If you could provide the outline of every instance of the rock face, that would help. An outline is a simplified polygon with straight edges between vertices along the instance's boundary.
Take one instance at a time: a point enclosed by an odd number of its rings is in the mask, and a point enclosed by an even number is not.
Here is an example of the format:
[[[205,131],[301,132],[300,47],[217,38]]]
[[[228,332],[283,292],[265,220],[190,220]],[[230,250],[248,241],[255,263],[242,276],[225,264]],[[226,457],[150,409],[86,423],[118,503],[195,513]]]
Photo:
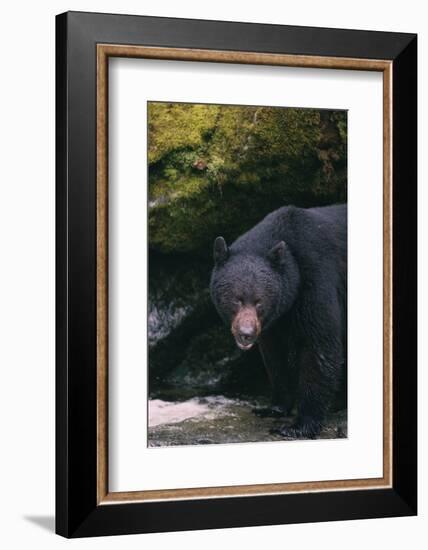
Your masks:
[[[238,350],[229,331],[221,322],[210,300],[209,281],[212,264],[212,245],[216,236],[223,235],[230,242],[261,220],[266,214],[283,205],[290,204],[306,207],[346,201],[347,143],[347,117],[345,111],[157,103],[151,102],[148,109],[149,211],[149,300],[148,323],[149,345],[149,390],[151,398],[175,402],[221,395],[239,402],[259,402],[268,399],[270,389],[258,349],[245,353]],[[263,431],[259,420],[250,421],[244,405],[237,417],[247,426],[246,441]],[[174,444],[171,434],[184,444],[185,437],[175,423],[164,444]],[[156,445],[161,444],[164,426],[151,430]],[[191,418],[181,421],[182,430],[190,426]]]
[[[196,253],[206,257],[215,236],[220,233],[228,240],[233,239],[259,221],[268,213],[281,205],[292,204],[305,207],[346,201],[347,138],[346,125],[346,112],[308,109],[283,109],[263,107],[242,107],[209,105],[150,103],[148,111],[149,129],[149,213],[150,249],[165,253]]]

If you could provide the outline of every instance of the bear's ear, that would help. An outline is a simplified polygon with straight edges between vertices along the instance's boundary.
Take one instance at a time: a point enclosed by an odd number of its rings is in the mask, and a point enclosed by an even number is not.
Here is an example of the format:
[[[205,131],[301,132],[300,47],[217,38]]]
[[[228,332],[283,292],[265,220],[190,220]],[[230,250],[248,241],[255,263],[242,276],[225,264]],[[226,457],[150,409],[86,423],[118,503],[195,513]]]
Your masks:
[[[214,262],[216,265],[220,265],[226,262],[227,258],[228,258],[229,252],[227,245],[223,237],[220,236],[215,239],[213,252]]]
[[[284,241],[280,241],[269,251],[268,256],[269,261],[276,267],[281,267],[285,265],[286,259],[286,245]]]

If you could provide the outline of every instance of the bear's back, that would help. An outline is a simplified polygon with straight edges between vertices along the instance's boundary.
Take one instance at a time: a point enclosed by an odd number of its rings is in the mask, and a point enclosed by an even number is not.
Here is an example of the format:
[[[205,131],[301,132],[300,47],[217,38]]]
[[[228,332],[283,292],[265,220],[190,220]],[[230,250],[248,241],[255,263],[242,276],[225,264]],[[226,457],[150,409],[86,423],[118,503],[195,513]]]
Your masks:
[[[295,256],[305,261],[309,259],[322,256],[326,258],[337,255],[341,257],[346,257],[347,232],[347,205],[341,204],[329,206],[304,209],[292,206],[285,206],[267,215],[264,219],[234,241],[230,248],[231,252],[235,254],[248,254],[265,256],[278,242],[283,241],[288,245]]]

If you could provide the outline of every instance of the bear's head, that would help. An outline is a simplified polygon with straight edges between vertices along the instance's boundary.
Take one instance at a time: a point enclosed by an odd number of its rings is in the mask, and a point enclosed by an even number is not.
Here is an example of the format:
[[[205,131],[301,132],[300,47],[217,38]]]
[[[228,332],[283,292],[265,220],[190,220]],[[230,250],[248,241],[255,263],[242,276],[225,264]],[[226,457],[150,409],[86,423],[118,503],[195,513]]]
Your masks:
[[[214,268],[212,272],[210,288],[212,300],[217,310],[225,323],[229,325],[238,347],[243,350],[248,350],[254,345],[261,332],[265,330],[281,316],[289,310],[293,303],[297,293],[298,275],[297,265],[284,241],[280,241],[264,253],[250,253],[228,247],[223,237],[217,237],[214,244]]]

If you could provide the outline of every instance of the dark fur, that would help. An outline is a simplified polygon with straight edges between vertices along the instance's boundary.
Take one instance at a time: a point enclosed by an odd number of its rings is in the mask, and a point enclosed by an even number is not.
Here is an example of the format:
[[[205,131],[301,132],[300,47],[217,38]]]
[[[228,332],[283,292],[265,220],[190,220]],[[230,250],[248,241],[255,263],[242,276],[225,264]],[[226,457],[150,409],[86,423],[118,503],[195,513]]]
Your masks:
[[[346,365],[347,301],[347,205],[303,209],[294,207],[284,207],[271,213],[258,224],[240,237],[228,248],[221,238],[216,240],[214,251],[215,265],[211,280],[211,293],[214,304],[225,322],[230,325],[243,304],[253,306],[258,300],[257,312],[261,327],[258,345],[273,387],[273,407],[288,414],[296,403],[298,414],[293,426],[283,426],[279,431],[283,436],[310,438],[319,434],[326,412],[339,385]]]

